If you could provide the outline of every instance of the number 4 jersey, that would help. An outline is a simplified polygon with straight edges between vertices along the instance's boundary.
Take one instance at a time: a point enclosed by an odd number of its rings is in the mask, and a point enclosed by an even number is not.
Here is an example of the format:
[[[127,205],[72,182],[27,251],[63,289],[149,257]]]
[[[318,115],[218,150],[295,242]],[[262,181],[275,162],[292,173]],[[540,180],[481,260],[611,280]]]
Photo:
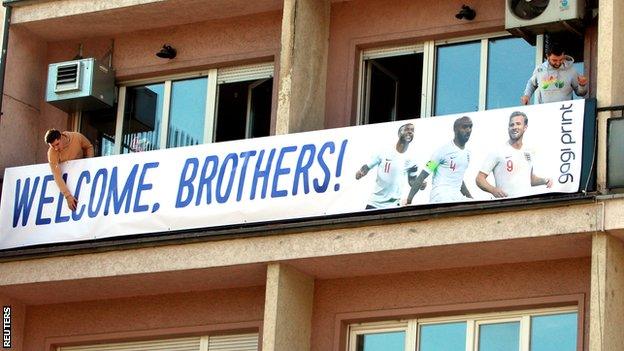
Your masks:
[[[433,175],[432,182],[432,188],[430,196],[430,201],[436,203],[445,202],[464,201],[468,199],[460,192],[464,176],[470,161],[470,151],[465,148],[461,149],[453,141],[444,145],[434,152],[431,159],[427,164],[427,171]]]

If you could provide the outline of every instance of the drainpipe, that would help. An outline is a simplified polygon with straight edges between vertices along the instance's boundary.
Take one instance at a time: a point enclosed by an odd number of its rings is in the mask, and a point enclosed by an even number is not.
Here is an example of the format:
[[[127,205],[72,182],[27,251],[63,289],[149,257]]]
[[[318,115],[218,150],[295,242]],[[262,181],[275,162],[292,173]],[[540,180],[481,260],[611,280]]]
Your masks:
[[[0,57],[0,120],[3,114],[2,109],[3,103],[4,85],[6,65],[7,54],[9,35],[9,30],[11,19],[12,10],[12,6],[5,4],[3,4],[6,8],[4,24],[3,25],[3,32],[2,47]]]
[[[4,83],[6,64],[7,53],[9,33],[9,28],[11,19],[12,7],[8,5],[4,4],[2,5],[6,7],[5,18],[3,26],[4,31],[3,36],[2,46],[0,56],[0,120],[1,122],[3,112],[2,111],[2,106],[4,90]],[[0,199],[2,195],[3,175],[0,175]]]

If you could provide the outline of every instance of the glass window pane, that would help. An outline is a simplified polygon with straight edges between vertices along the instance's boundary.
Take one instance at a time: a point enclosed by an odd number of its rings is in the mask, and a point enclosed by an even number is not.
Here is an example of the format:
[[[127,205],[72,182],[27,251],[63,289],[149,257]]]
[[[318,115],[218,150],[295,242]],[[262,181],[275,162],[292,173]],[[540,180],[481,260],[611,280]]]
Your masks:
[[[477,111],[479,102],[480,51],[481,42],[472,42],[452,45],[440,46],[437,49],[435,98],[435,115],[440,115],[472,111]]]
[[[508,322],[506,323],[485,324],[479,325],[479,351],[519,351],[519,338],[520,322]]]
[[[531,318],[531,332],[530,339],[531,351],[573,351],[577,350],[577,330],[578,326],[577,319],[577,313],[562,314],[542,316],[535,316]]]
[[[164,92],[164,83],[158,83],[156,84],[133,87],[129,87],[126,91],[126,101],[124,111],[123,135],[122,153],[138,152],[159,149],[160,147],[159,141],[162,118],[162,111]]]
[[[465,351],[466,347],[466,322],[457,322],[455,323],[449,323],[429,325],[424,325],[420,327],[419,338],[419,351]]]
[[[376,333],[372,334],[357,335],[357,345],[356,349],[359,351],[404,351],[405,347],[405,332],[401,331],[401,332]]]
[[[524,91],[527,81],[530,77],[535,67],[535,48],[529,44],[522,38],[489,39],[488,54],[488,66],[486,108],[489,109],[516,106],[520,104],[520,98]]]
[[[207,85],[207,77],[172,82],[168,135],[167,133],[167,147],[175,147],[192,145],[196,145],[204,142],[204,134]]]

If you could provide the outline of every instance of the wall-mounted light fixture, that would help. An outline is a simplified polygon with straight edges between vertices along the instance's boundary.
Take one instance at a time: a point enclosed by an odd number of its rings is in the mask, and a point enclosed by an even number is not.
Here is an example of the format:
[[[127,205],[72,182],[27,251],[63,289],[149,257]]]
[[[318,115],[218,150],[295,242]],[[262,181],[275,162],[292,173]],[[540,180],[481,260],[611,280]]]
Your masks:
[[[476,16],[476,11],[467,5],[462,5],[461,9],[460,10],[455,16],[456,18],[462,20],[460,19],[473,20]]]
[[[156,57],[157,56],[161,58],[172,59],[176,57],[177,53],[176,49],[169,45],[165,44],[160,51],[156,53]]]

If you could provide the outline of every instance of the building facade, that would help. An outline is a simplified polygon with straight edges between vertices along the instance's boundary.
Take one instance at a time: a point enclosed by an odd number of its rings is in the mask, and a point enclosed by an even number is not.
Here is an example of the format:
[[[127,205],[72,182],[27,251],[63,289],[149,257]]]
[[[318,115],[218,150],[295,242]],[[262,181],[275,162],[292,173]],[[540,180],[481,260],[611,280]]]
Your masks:
[[[584,140],[591,169],[587,185],[574,194],[553,194],[475,205],[436,206],[254,224],[12,248],[0,250],[0,302],[9,308],[11,350],[350,350],[620,350],[624,340],[620,325],[624,318],[624,199],[608,181],[608,121],[619,116],[615,108],[624,104],[624,80],[618,70],[623,63],[624,4],[614,0],[587,1],[581,31],[563,36],[578,62],[575,67],[589,78],[589,96],[599,109],[594,117],[596,141]],[[477,12],[475,19],[456,18],[462,1],[380,0],[227,0],[135,0],[101,1],[73,0],[5,1],[9,24],[0,123],[0,169],[47,162],[43,133],[50,127],[83,132],[95,146],[96,154],[116,163],[121,154],[203,144],[511,107],[518,104],[527,78],[542,58],[547,35],[527,35],[532,44],[505,31],[505,1],[472,0],[468,5]],[[114,106],[99,109],[63,107],[46,102],[49,65],[78,58],[94,58],[114,71]],[[163,48],[166,58],[155,56]]]

